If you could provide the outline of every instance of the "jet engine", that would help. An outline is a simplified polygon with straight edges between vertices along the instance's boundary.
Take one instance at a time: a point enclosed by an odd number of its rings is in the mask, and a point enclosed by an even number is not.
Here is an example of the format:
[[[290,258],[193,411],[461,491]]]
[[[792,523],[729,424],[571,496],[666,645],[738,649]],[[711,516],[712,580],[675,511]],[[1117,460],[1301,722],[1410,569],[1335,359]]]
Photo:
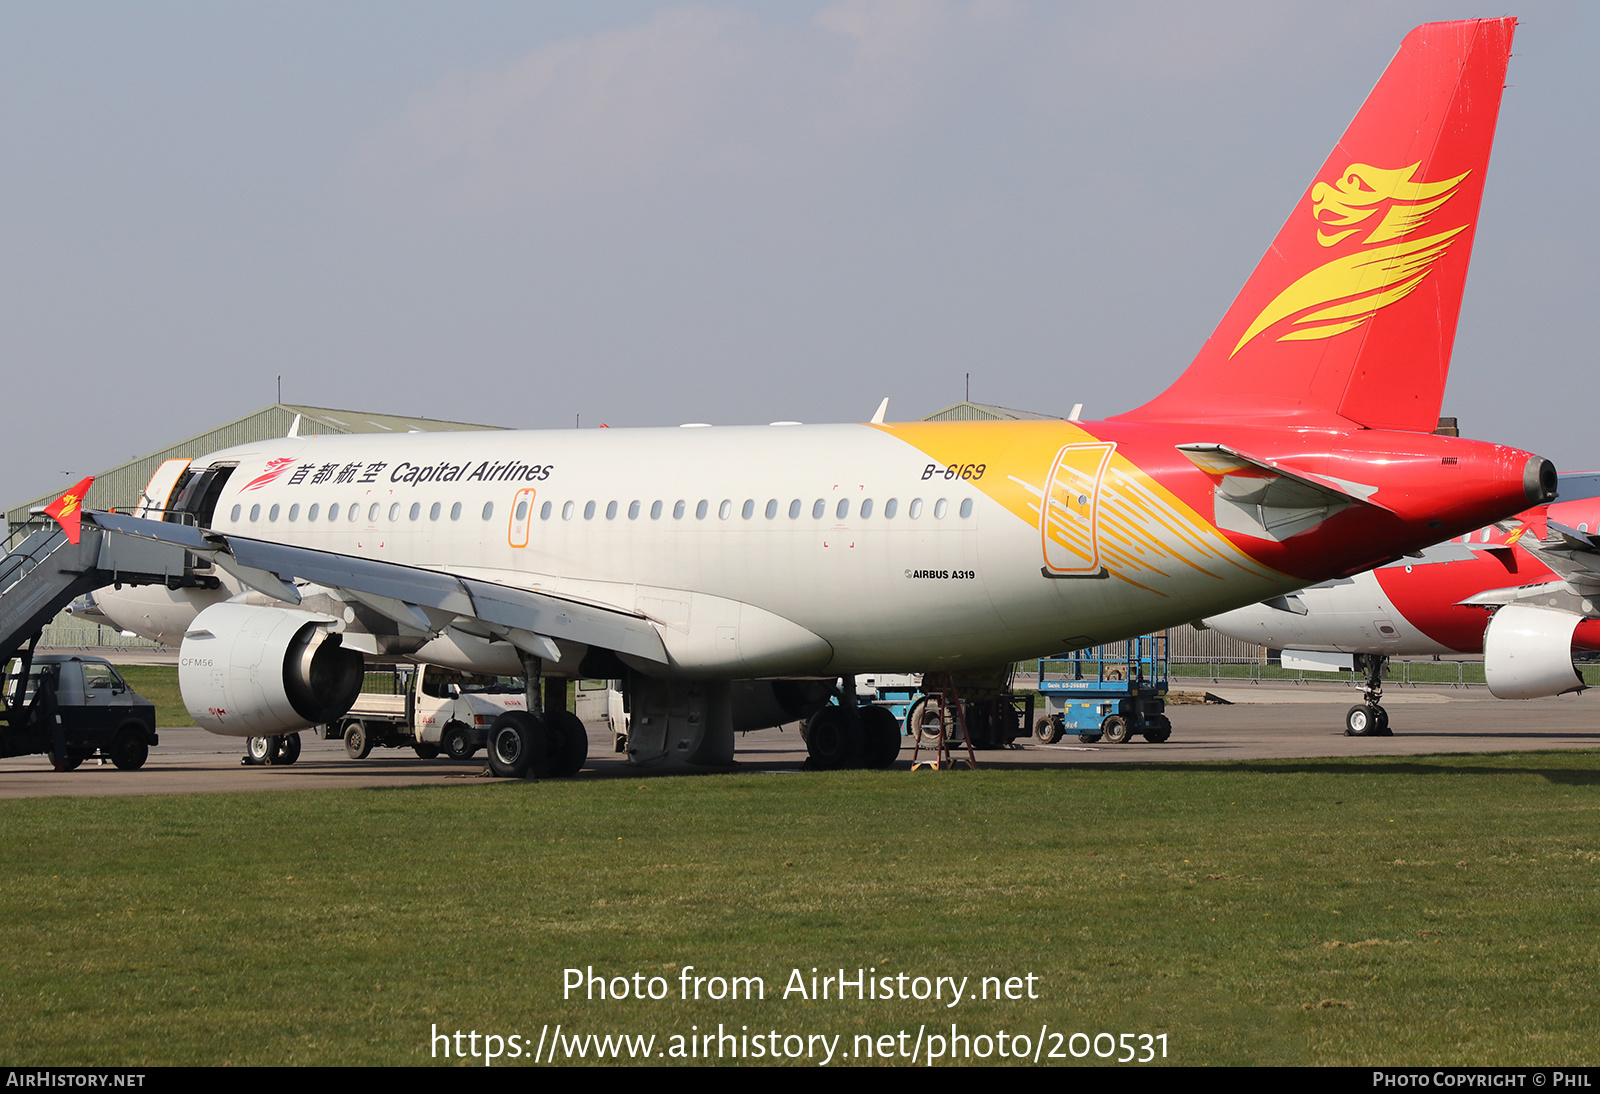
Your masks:
[[[1484,636],[1485,676],[1492,695],[1502,699],[1523,699],[1549,696],[1579,690],[1585,686],[1574,665],[1571,653],[1574,633],[1583,617],[1570,612],[1513,604],[1500,608],[1491,618]]]
[[[220,735],[272,737],[335,721],[352,706],[363,684],[364,663],[360,653],[343,647],[334,617],[295,609],[224,603],[205,608],[186,629],[180,650],[179,682],[187,710],[200,727]]]

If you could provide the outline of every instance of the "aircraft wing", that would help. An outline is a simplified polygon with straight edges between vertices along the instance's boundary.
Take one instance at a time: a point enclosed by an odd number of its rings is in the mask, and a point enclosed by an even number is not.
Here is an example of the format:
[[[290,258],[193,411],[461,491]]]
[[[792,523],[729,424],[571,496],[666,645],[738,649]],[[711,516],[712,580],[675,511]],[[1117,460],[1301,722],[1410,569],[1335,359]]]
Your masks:
[[[1519,544],[1566,581],[1574,591],[1584,596],[1592,596],[1600,592],[1600,537],[1553,521],[1548,523],[1546,537],[1535,541],[1532,536],[1523,536]]]
[[[292,583],[297,579],[319,584],[355,599],[401,624],[423,632],[441,629],[457,618],[477,619],[493,633],[508,632],[518,645],[531,645],[549,659],[556,659],[552,639],[569,640],[665,664],[668,659],[660,634],[643,616],[492,582],[439,571],[203,530],[196,527],[93,511],[84,516],[103,530],[176,545],[210,558],[250,588],[277,599],[296,604],[302,599]]]

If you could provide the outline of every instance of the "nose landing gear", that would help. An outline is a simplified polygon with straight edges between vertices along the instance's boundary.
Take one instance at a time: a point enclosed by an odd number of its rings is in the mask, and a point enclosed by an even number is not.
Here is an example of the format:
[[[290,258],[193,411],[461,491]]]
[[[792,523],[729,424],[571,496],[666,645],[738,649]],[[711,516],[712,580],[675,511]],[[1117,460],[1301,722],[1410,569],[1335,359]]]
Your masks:
[[[1355,660],[1356,666],[1365,670],[1366,678],[1363,690],[1363,702],[1350,708],[1346,715],[1345,732],[1347,736],[1392,736],[1388,713],[1381,704],[1382,694],[1382,675],[1387,666],[1388,656],[1371,654],[1361,655],[1357,654]]]

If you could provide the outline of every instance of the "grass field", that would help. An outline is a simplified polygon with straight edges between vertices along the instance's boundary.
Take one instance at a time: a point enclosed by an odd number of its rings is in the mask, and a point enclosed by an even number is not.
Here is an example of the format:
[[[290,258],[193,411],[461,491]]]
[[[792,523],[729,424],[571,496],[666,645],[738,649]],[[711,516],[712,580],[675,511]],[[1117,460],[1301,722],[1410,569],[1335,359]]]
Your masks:
[[[656,1034],[658,1051],[692,1027],[845,1036],[940,1030],[1167,1034],[1167,1060],[1185,1064],[1592,1064],[1600,955],[1594,912],[1600,869],[1600,756],[1588,752],[1486,756],[1047,769],[938,775],[871,772],[733,775],[396,789],[0,802],[0,907],[9,931],[0,999],[10,1062],[20,1064],[427,1063],[432,1027],[537,1038],[547,1022],[573,1032]],[[939,1003],[783,999],[791,969],[917,975],[1036,977],[1037,1000]],[[562,1000],[562,969],[589,966],[609,975],[661,975],[673,996],[660,1002]],[[680,1001],[678,976],[691,964],[701,976],[763,976],[765,1001]]]

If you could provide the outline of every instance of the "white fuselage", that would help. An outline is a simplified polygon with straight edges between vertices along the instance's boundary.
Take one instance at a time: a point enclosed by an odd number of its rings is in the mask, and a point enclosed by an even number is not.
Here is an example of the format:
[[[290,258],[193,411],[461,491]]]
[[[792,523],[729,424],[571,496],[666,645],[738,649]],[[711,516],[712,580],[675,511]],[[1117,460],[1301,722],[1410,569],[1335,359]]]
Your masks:
[[[994,478],[1025,500],[1044,495],[1057,441],[1035,468],[989,467],[990,482],[946,473],[921,450],[883,429],[844,425],[341,436],[285,439],[243,446],[196,461],[196,468],[237,463],[210,520],[215,531],[451,572],[614,608],[648,617],[661,633],[677,676],[750,677],[983,667],[1129,635],[1285,591],[1296,582],[1252,561],[1192,513],[1180,513],[1132,469],[1111,465],[1098,489],[1100,507],[1114,517],[1124,495],[1129,516],[1115,527],[1145,559],[1134,583],[1103,572],[1065,577],[1046,574],[1037,507],[996,501]],[[154,588],[100,596],[101,609],[123,627],[175,641],[197,608],[239,591],[232,583],[209,597]]]

